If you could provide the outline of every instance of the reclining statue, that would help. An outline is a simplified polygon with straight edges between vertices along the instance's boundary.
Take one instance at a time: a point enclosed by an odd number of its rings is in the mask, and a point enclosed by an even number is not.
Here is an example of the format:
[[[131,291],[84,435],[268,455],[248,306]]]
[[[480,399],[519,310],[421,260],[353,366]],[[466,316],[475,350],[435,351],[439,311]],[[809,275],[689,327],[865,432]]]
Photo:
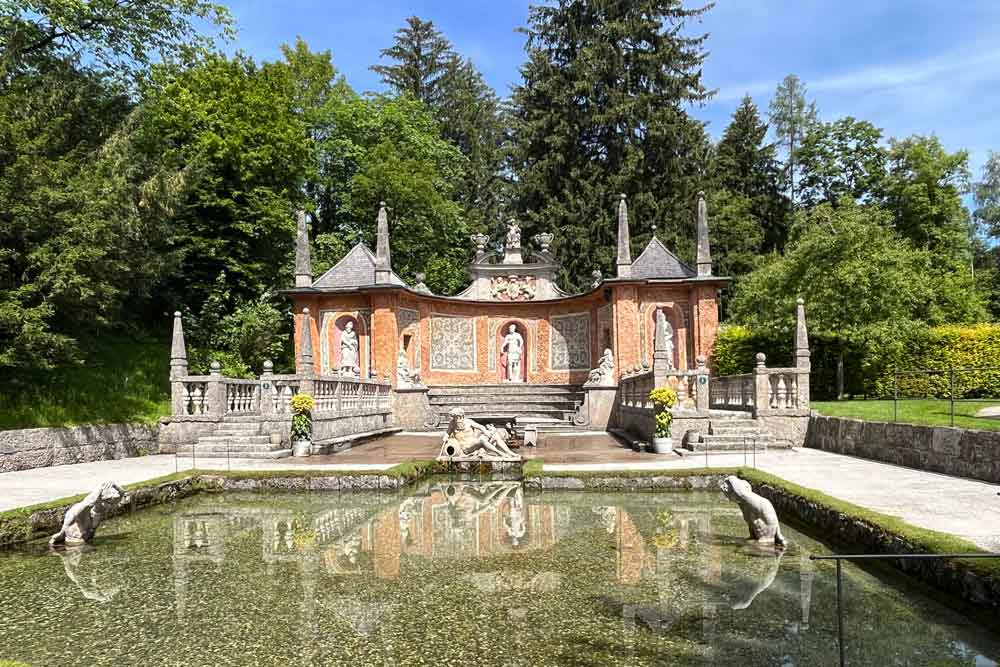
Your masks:
[[[505,432],[497,429],[491,425],[484,426],[466,417],[463,408],[453,408],[449,414],[450,419],[448,429],[442,440],[442,446],[437,460],[459,460],[466,459],[504,461],[520,461],[520,456],[512,451],[506,444]]]
[[[50,546],[67,545],[78,545],[91,542],[98,527],[110,509],[126,500],[126,492],[114,482],[104,482],[101,486],[90,493],[84,499],[70,507],[64,517],[61,530],[50,538],[49,542]]]
[[[750,483],[735,476],[728,476],[720,484],[722,490],[726,497],[739,505],[744,519],[749,529],[751,539],[761,543],[772,543],[779,548],[784,548],[786,541],[782,535],[776,512],[771,502],[765,498],[753,492]]]

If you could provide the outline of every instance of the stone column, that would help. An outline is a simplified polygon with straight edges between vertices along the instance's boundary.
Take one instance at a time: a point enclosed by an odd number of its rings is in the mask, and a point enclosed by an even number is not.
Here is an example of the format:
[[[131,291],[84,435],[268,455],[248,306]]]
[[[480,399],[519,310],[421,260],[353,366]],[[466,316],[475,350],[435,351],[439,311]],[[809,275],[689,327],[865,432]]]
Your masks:
[[[616,265],[618,278],[629,278],[631,275],[631,266],[632,262],[630,244],[630,234],[626,198],[626,194],[621,194],[618,209],[618,223],[617,256]]]
[[[313,281],[310,252],[310,248],[305,211],[300,210],[297,213],[296,228],[297,227],[295,254],[295,287],[310,287]]]
[[[312,323],[309,308],[303,308],[300,321],[301,331],[298,357],[296,367],[297,374],[301,377],[299,392],[312,395],[313,391],[313,380],[315,373],[312,338]]]
[[[804,300],[800,297],[797,301],[796,322],[795,357],[797,372],[796,382],[797,388],[797,409],[808,415],[810,398],[810,376],[811,366],[808,336],[804,307]]]
[[[695,379],[696,393],[696,410],[700,413],[708,414],[710,402],[709,385],[709,371],[707,365],[707,361],[704,355],[697,356],[697,375]]]
[[[221,364],[217,361],[212,361],[210,367],[210,377],[207,383],[206,394],[206,403],[209,415],[216,417],[223,417],[225,413],[226,391],[221,369]]]
[[[181,315],[180,311],[175,311],[174,316],[171,349],[170,369],[171,391],[171,414],[175,416],[183,416],[186,412],[184,385],[180,379],[188,375],[188,364]]]
[[[376,284],[391,283],[391,258],[388,219],[385,202],[380,202],[380,207],[377,218],[377,232],[375,278]]]
[[[707,213],[707,209],[704,197],[704,192],[698,192],[697,213],[697,276],[712,276],[712,264],[709,239],[709,233]]]
[[[765,353],[757,353],[756,358],[756,367],[754,373],[755,401],[754,414],[756,416],[769,412],[770,378],[765,364],[766,358]]]
[[[275,390],[273,382],[273,362],[270,360],[265,360],[263,366],[263,370],[260,376],[259,390],[260,410],[261,416],[266,420],[273,416],[274,412],[274,394]]]

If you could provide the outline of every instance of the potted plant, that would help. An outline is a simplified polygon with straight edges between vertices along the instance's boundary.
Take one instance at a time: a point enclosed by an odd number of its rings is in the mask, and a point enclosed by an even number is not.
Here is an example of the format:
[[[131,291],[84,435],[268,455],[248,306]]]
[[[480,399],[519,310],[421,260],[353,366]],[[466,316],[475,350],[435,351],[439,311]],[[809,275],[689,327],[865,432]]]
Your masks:
[[[677,395],[674,390],[666,387],[652,389],[648,398],[654,403],[655,419],[655,428],[653,440],[654,453],[661,454],[673,452],[671,433],[671,428],[673,417],[671,409],[677,403]]]
[[[310,412],[315,406],[315,401],[310,394],[299,393],[293,396],[291,400],[292,417],[291,428],[291,433],[293,456],[300,457],[311,455],[311,416]]]

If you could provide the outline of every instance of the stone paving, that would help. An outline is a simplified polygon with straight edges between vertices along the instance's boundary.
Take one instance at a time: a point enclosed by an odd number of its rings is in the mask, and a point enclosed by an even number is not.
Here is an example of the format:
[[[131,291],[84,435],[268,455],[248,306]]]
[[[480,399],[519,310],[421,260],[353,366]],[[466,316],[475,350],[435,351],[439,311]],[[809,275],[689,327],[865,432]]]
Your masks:
[[[914,525],[961,536],[984,548],[1000,551],[1000,487],[994,484],[922,471],[812,449],[774,450],[756,455],[756,467],[795,483],[886,514],[895,515]],[[145,457],[60,466],[0,474],[0,511],[90,491],[96,483],[107,479],[126,484],[192,468],[191,458],[158,455]],[[707,464],[703,455],[690,456],[642,454],[623,448],[609,435],[544,436],[538,448],[526,451],[527,458],[544,458],[546,471],[581,471],[700,468]],[[379,470],[407,460],[434,458],[439,448],[440,436],[401,434],[374,441],[335,455],[273,461],[232,459],[227,466],[234,470],[293,470],[305,468],[331,470]],[[707,461],[710,467],[732,467],[755,464],[751,453],[710,454]],[[227,470],[226,459],[197,459],[196,468]]]

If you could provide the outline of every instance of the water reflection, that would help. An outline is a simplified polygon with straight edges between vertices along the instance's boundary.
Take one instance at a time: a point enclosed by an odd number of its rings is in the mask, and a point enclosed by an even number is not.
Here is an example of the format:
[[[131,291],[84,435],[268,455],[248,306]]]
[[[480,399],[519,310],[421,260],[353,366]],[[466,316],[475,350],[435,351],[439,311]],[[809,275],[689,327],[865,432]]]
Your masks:
[[[138,512],[121,537],[109,523],[108,541],[93,548],[59,553],[72,593],[46,609],[50,624],[103,623],[103,616],[82,616],[80,599],[142,619],[149,609],[167,613],[136,624],[161,629],[170,639],[162,657],[145,638],[130,640],[107,628],[109,664],[146,664],[137,655],[171,664],[244,665],[230,652],[234,641],[263,664],[412,664],[417,654],[439,664],[578,664],[578,656],[591,656],[589,664],[820,665],[836,655],[833,573],[807,558],[824,547],[791,529],[787,551],[762,550],[744,539],[745,528],[738,508],[711,494],[624,494],[580,493],[526,494],[517,482],[470,483],[438,481],[405,496],[370,493],[205,496],[181,503],[173,514]],[[966,665],[980,653],[995,655],[998,647],[926,599],[916,598],[851,567],[845,567],[848,599],[857,612],[848,629],[856,664],[890,664],[889,656],[921,656],[921,664]],[[0,594],[0,604],[31,599],[37,587],[21,586]],[[867,619],[879,619],[907,639],[885,633]],[[41,646],[18,647],[11,655],[28,657]],[[36,664],[56,664],[60,648],[48,654]],[[13,615],[13,628],[32,618]]]

